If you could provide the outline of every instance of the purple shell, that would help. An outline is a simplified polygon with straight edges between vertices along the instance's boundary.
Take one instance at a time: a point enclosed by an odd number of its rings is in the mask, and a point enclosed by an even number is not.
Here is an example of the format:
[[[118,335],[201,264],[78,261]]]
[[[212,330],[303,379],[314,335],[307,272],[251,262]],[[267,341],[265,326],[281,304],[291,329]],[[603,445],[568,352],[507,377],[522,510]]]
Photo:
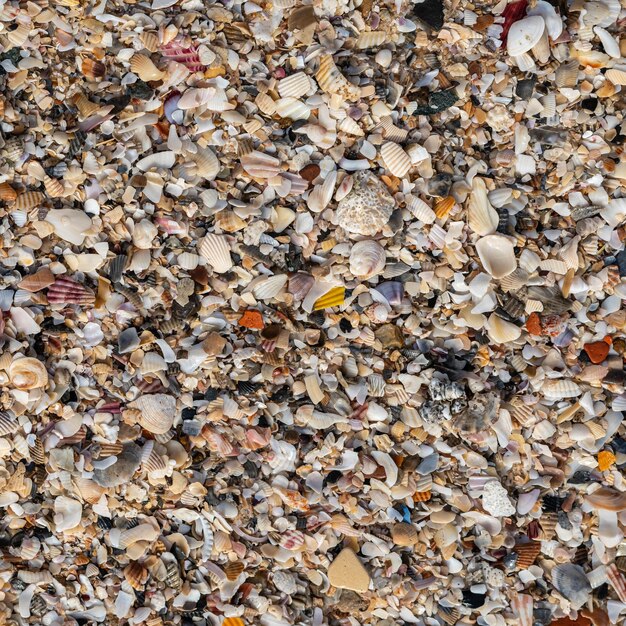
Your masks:
[[[165,102],[163,107],[165,115],[168,121],[172,124],[178,124],[182,123],[182,118],[184,114],[177,106],[179,101],[181,97],[181,94],[177,92],[173,92],[173,93],[169,95]],[[173,115],[177,112],[181,112],[176,116],[181,120],[177,122]]]
[[[375,287],[375,290],[383,296],[391,306],[397,306],[401,304],[404,292],[404,287],[403,283],[396,281],[388,281],[382,283]]]

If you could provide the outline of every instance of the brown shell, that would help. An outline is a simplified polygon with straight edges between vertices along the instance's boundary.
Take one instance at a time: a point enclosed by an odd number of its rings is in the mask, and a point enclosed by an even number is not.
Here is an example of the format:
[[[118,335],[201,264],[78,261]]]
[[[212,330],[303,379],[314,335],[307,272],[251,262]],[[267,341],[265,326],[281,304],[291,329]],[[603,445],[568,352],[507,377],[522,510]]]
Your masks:
[[[227,563],[223,568],[228,580],[232,581],[236,580],[245,568],[244,564],[240,561],[236,561]]]
[[[39,192],[32,191],[28,191],[18,195],[12,208],[15,210],[25,210],[27,211],[36,207],[41,204],[45,197],[43,193]]]
[[[7,202],[14,202],[16,199],[18,194],[11,186],[8,182],[0,183],[0,200]]]
[[[106,66],[101,62],[90,58],[86,58],[82,60],[81,70],[85,77],[91,80],[98,80],[102,79],[105,75],[106,71]]]
[[[607,487],[602,487],[591,494],[585,496],[586,502],[594,508],[600,510],[605,510],[617,512],[626,510],[626,492],[620,492],[614,489]]]
[[[516,565],[520,569],[526,569],[532,565],[533,565],[537,557],[541,551],[541,543],[537,541],[529,541],[531,542],[516,544],[514,550],[518,557]]]
[[[20,288],[31,293],[35,293],[49,286],[55,282],[55,277],[51,271],[46,267],[42,268],[34,274],[29,275],[23,278],[18,284]]]
[[[126,580],[134,589],[139,590],[143,589],[148,579],[148,570],[141,564],[135,561],[129,564],[124,570],[124,576]]]

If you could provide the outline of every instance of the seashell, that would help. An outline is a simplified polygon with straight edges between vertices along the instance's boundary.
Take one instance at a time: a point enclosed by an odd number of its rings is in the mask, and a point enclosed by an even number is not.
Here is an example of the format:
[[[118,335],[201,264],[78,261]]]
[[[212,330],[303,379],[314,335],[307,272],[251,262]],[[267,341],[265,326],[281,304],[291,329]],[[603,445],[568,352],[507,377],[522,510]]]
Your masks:
[[[48,289],[47,296],[49,304],[78,304],[86,305],[95,303],[95,296],[93,292],[74,280],[69,278],[61,277],[56,280]]]
[[[481,395],[478,395],[468,402],[468,406],[455,418],[454,423],[455,428],[464,433],[476,433],[486,431],[497,420],[500,406],[500,398],[494,393],[489,392]]]
[[[49,197],[54,198],[62,197],[66,193],[62,183],[59,180],[50,178],[47,174],[44,178],[44,186]]]
[[[54,503],[54,521],[56,532],[62,532],[76,528],[80,524],[82,517],[82,504],[76,500],[63,496],[57,496]]]
[[[533,609],[534,604],[532,596],[528,594],[521,594],[517,593],[511,600],[510,604],[511,608],[516,615],[519,622],[520,626],[534,626]]]
[[[281,537],[280,542],[280,546],[285,549],[291,551],[298,550],[304,543],[305,537],[304,533],[298,530],[291,529],[284,532]]]
[[[316,185],[309,194],[307,200],[307,204],[310,210],[316,213],[320,213],[328,206],[333,194],[337,178],[337,171],[335,170],[329,172],[321,185]]]
[[[143,375],[167,370],[168,366],[163,357],[159,354],[155,352],[149,352],[145,354],[141,364],[140,370]]]
[[[332,287],[327,293],[316,300],[313,305],[313,311],[317,311],[336,306],[340,306],[345,300],[345,286]]]
[[[363,279],[368,279],[381,273],[385,266],[386,258],[385,249],[375,241],[365,240],[356,243],[352,248],[350,254],[350,270],[353,275]]]
[[[296,98],[300,98],[308,93],[312,87],[312,80],[303,72],[297,72],[278,81],[277,88],[281,98],[285,98],[289,97]]]
[[[195,72],[204,70],[204,65],[201,61],[200,56],[197,50],[194,46],[187,46],[183,45],[181,40],[175,39],[167,43],[161,47],[161,54],[168,59],[182,65],[190,71]]]
[[[43,201],[45,196],[42,192],[27,191],[18,195],[12,207],[14,210],[29,211],[34,208],[39,206]]]
[[[289,277],[285,274],[279,274],[273,276],[265,277],[261,282],[257,282],[252,290],[255,297],[260,300],[271,300],[283,291]]]
[[[591,586],[582,566],[569,563],[555,565],[551,572],[552,582],[557,591],[572,603],[574,609],[578,609],[586,603],[591,591]]]
[[[198,265],[200,261],[200,256],[193,253],[185,252],[178,255],[177,260],[178,265],[182,268],[186,270],[194,270]]]
[[[0,183],[0,199],[7,203],[11,203],[15,201],[17,197],[17,193],[11,186],[8,182]]]
[[[35,274],[28,275],[17,284],[20,288],[29,292],[35,293],[49,286],[55,282],[55,275],[46,267],[39,269]]]
[[[546,398],[551,399],[558,399],[582,396],[582,391],[578,384],[570,380],[562,379],[551,379],[545,381],[541,387],[541,391]]]
[[[374,290],[384,298],[389,305],[394,306],[398,306],[402,303],[402,299],[404,295],[404,287],[403,283],[396,281],[385,281],[387,282],[380,283]]]
[[[585,496],[585,502],[595,509],[618,512],[626,510],[626,492],[620,492],[612,488],[606,487],[602,487],[592,493]]]
[[[48,373],[43,363],[36,359],[29,357],[17,359],[12,362],[8,370],[9,379],[14,387],[21,390],[28,390],[46,387],[49,380]]]
[[[549,61],[551,52],[550,47],[549,39],[547,29],[544,28],[544,30],[539,40],[532,48],[532,53],[539,63],[544,64]]]
[[[0,410],[0,436],[4,436],[12,434],[18,431],[21,427],[20,423],[16,420],[11,418],[8,413]]]
[[[86,78],[93,81],[103,79],[106,73],[106,66],[102,62],[89,58],[82,59],[81,70]]]
[[[495,278],[502,278],[507,276],[513,272],[517,266],[517,262],[515,256],[513,243],[505,236],[498,234],[491,234],[483,237],[476,242],[476,250],[485,270]]]
[[[264,93],[258,93],[255,99],[255,102],[261,112],[268,116],[272,116],[276,111],[276,106],[275,102],[268,94]]]
[[[20,48],[24,46],[27,41],[29,37],[30,31],[30,25],[27,23],[23,23],[21,24],[17,24],[17,27],[13,30],[9,30],[5,31],[7,38],[11,45],[10,47]]]
[[[203,239],[199,246],[198,250],[201,256],[206,259],[216,273],[224,273],[228,271],[234,266],[230,252],[230,247],[226,238],[223,236],[212,234],[207,234]]]
[[[233,109],[234,105],[229,102],[224,91],[213,87],[206,88],[191,88],[186,90],[181,97],[177,104],[178,108],[182,110],[194,109],[201,107],[206,110],[220,112]]]
[[[235,581],[244,570],[245,568],[244,563],[240,561],[236,561],[234,562],[230,562],[224,565],[223,569],[225,573],[227,578],[231,581]]]
[[[335,214],[336,223],[349,233],[372,236],[379,232],[388,222],[395,207],[395,201],[389,193],[383,183],[372,174],[367,172],[358,172],[353,175],[354,184],[351,190],[338,204]]]
[[[288,290],[294,297],[296,301],[304,300],[306,296],[315,283],[315,279],[311,275],[303,273],[297,273],[289,276],[288,286]]]
[[[584,2],[584,15],[583,20],[585,25],[598,25],[602,27],[609,27],[616,21],[620,14],[621,6],[617,0],[593,1]]]
[[[616,565],[613,563],[606,568],[606,577],[615,591],[621,603],[626,603],[626,579],[622,573],[618,569]]]
[[[610,33],[600,26],[595,26],[593,30],[600,40],[605,51],[609,56],[618,59],[621,57],[620,47],[618,42]]]
[[[90,217],[82,211],[70,209],[62,209],[58,210],[50,210],[44,219],[54,227],[55,234],[64,240],[75,245],[82,245],[85,238],[85,234],[92,226],[92,221]]]
[[[20,557],[25,561],[29,561],[35,558],[39,552],[41,547],[41,543],[39,539],[35,537],[25,538],[20,547]]]
[[[103,469],[95,469],[93,473],[93,481],[98,485],[105,488],[116,487],[122,484],[130,482],[134,474],[141,464],[141,449],[135,444],[130,443],[124,445],[121,453],[117,454],[115,462]]]
[[[214,180],[221,168],[220,162],[215,155],[210,149],[199,150],[198,154],[194,156],[195,170],[194,174],[207,180]]]
[[[149,576],[148,569],[140,563],[136,561],[133,561],[123,569],[124,578],[134,590],[141,590],[144,588]]]
[[[512,323],[505,320],[493,312],[488,319],[488,323],[487,324],[489,337],[496,343],[503,344],[515,341],[521,336],[521,328]]]
[[[316,73],[316,79],[321,89],[327,93],[336,94],[344,98],[349,101],[355,101],[360,98],[361,92],[359,87],[351,83],[341,74],[334,61],[332,56],[327,54],[321,57],[319,67]]]
[[[495,233],[499,222],[498,213],[491,205],[487,195],[487,189],[483,180],[478,177],[474,177],[472,184],[472,189],[468,203],[468,224],[471,229],[479,235],[484,236]]]
[[[339,122],[337,126],[338,130],[350,135],[358,137],[364,136],[364,131],[355,120],[348,116],[346,116]]]
[[[300,120],[306,120],[310,117],[311,109],[309,106],[300,100],[292,97],[285,97],[275,101],[275,112],[279,117],[295,121]]]
[[[142,80],[146,82],[153,81],[159,81],[166,75],[157,68],[149,57],[149,56],[142,54],[134,54],[130,61],[130,70],[138,76]]]
[[[22,227],[27,223],[28,219],[28,213],[25,211],[11,211],[10,214],[13,221],[18,227]]]
[[[243,168],[246,172],[255,178],[273,178],[281,172],[280,161],[274,157],[255,150],[240,157],[240,161]]]
[[[149,31],[145,31],[140,34],[138,38],[141,43],[145,49],[152,53],[157,51],[160,46],[159,38],[157,33]]]
[[[139,418],[139,424],[148,431],[155,434],[165,434],[172,426],[176,417],[176,400],[172,397],[165,394],[148,394],[139,397],[130,404],[131,408],[135,408],[142,412]]]
[[[417,530],[412,524],[401,522],[394,524],[391,528],[391,537],[394,544],[405,547],[415,545],[419,540]]]
[[[572,88],[576,86],[578,82],[579,68],[579,62],[573,59],[572,59],[560,64],[555,73],[555,83],[558,88],[567,87]]]
[[[387,34],[383,31],[367,31],[361,33],[358,38],[356,42],[356,47],[359,49],[365,49],[374,47],[378,47],[387,41]]]
[[[436,219],[436,214],[424,201],[414,196],[408,196],[406,199],[406,204],[407,208],[413,215],[417,219],[427,224],[432,224]]]
[[[395,143],[391,142],[386,142],[381,146],[380,153],[384,166],[390,171],[392,175],[402,178],[408,173],[412,166],[411,157],[404,151],[402,147]]]
[[[289,572],[278,570],[273,573],[272,578],[275,587],[280,591],[288,595],[292,595],[296,593],[297,589],[296,579],[294,575]]]
[[[609,81],[615,85],[619,85],[623,86],[626,85],[626,71],[617,69],[610,69],[606,71],[605,76]]]
[[[513,23],[509,31],[507,39],[507,51],[510,56],[517,57],[531,50],[540,40],[545,30],[545,24],[544,19],[540,16],[529,16]]]
[[[531,541],[524,543],[516,544],[514,550],[518,557],[515,565],[520,569],[527,569],[534,564],[536,559],[541,551],[541,542],[537,541]]]

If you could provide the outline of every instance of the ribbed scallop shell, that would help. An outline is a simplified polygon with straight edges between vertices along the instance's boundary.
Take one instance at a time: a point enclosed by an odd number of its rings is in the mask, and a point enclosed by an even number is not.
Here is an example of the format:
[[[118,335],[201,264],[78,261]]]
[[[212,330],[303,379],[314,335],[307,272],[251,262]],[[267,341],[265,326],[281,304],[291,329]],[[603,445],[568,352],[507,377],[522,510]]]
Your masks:
[[[531,541],[526,543],[516,545],[514,549],[515,552],[518,556],[516,563],[517,568],[522,569],[527,569],[532,565],[533,565],[537,557],[541,551],[541,542],[537,541]]]
[[[387,34],[383,31],[368,31],[360,34],[356,42],[356,48],[363,49],[380,46],[387,41]]]
[[[556,259],[546,259],[541,261],[539,266],[542,271],[552,272],[559,275],[565,275],[567,271],[567,264],[563,261]]]
[[[44,178],[44,186],[49,197],[54,198],[62,197],[66,193],[63,184],[58,180],[50,177],[46,175]]]
[[[215,154],[209,148],[202,150],[193,158],[196,166],[195,171],[196,175],[209,180],[214,180],[220,170],[221,166],[219,161]]]
[[[402,147],[395,143],[391,142],[387,142],[381,146],[380,152],[382,160],[385,166],[391,173],[391,174],[400,178],[404,177],[408,172],[412,166],[411,160],[408,154],[404,151]]]
[[[413,215],[417,219],[427,224],[431,224],[435,222],[436,218],[436,214],[428,204],[415,196],[407,196],[406,203],[407,208]]]
[[[605,75],[608,80],[615,85],[622,85],[622,86],[626,85],[626,71],[617,69],[610,69],[606,71]]]
[[[317,299],[313,305],[313,310],[315,311],[342,305],[345,299],[345,287],[342,286],[338,287],[334,287],[324,295]]]
[[[557,87],[568,87],[572,88],[576,86],[578,82],[579,64],[577,60],[571,59],[559,65],[555,73],[555,83]]]
[[[198,265],[200,260],[200,256],[193,253],[185,252],[177,256],[177,262],[179,266],[186,270],[191,270],[195,269]]]
[[[18,421],[14,419],[7,413],[3,411],[0,411],[0,436],[4,436],[12,434],[16,432],[20,429],[20,425]]]
[[[235,581],[244,570],[246,565],[241,561],[228,562],[230,563],[225,564],[223,568],[227,578],[231,581]]]
[[[156,52],[159,48],[160,44],[158,34],[154,32],[144,32],[139,35],[139,39],[144,48],[151,52]]]
[[[338,69],[331,55],[324,55],[321,59],[316,78],[321,89],[326,92],[340,95],[349,101],[359,100],[361,91],[359,87],[349,82]]]
[[[76,481],[81,497],[87,502],[93,504],[97,503],[105,492],[105,488],[99,485],[95,481],[88,479],[82,478]]]
[[[255,102],[261,112],[269,116],[274,115],[276,110],[276,106],[275,102],[268,94],[264,93],[258,93],[255,99]]]
[[[147,582],[149,575],[147,568],[138,562],[135,561],[128,564],[124,570],[124,577],[133,589],[138,590],[142,590]]]
[[[140,370],[143,375],[167,370],[167,364],[162,355],[156,352],[149,352],[144,355],[144,357],[142,361]]]
[[[28,191],[18,195],[12,207],[15,210],[28,211],[40,205],[43,201],[45,196],[42,192]]]
[[[496,232],[499,220],[497,211],[492,207],[487,194],[487,189],[483,179],[475,176],[472,182],[472,189],[468,203],[468,225],[473,231],[482,236],[490,235]]]
[[[276,158],[261,152],[255,150],[240,157],[240,161],[243,168],[246,172],[255,178],[273,178],[281,172],[280,161]]]
[[[272,276],[266,277],[260,282],[256,283],[252,291],[255,297],[260,300],[270,300],[283,291],[286,285],[288,278],[286,274],[280,274]]]
[[[511,600],[511,608],[519,620],[520,626],[533,626],[534,622],[533,617],[533,612],[534,602],[532,596],[528,594],[521,594],[517,593]]]
[[[569,563],[555,565],[551,572],[552,582],[557,591],[571,602],[576,609],[580,608],[588,599],[591,592],[591,586],[582,566]]]
[[[199,251],[203,258],[207,260],[215,272],[222,273],[229,271],[233,267],[233,263],[228,242],[225,237],[213,234],[208,234],[203,239],[199,247]]]
[[[378,243],[374,241],[366,240],[356,243],[352,248],[350,255],[350,271],[355,276],[366,279],[372,277],[381,273],[385,266],[386,258],[385,249]]]
[[[139,397],[132,403],[133,407],[141,411],[139,422],[141,426],[150,432],[156,434],[161,434],[165,433],[172,427],[176,414],[176,400],[172,397],[165,394],[148,394]]]
[[[303,72],[297,72],[280,80],[278,83],[277,88],[281,98],[293,97],[294,98],[300,98],[308,93],[312,87],[311,79]]]
[[[314,277],[308,274],[302,273],[296,273],[289,277],[288,291],[295,297],[293,298],[297,301],[303,300],[315,283]]]
[[[137,74],[138,77],[145,82],[161,80],[164,76],[163,72],[159,70],[148,56],[143,54],[135,54],[130,61],[130,68],[133,73]]]
[[[48,384],[49,376],[44,364],[36,358],[26,357],[25,358],[17,359],[12,362],[8,370],[9,378],[12,386],[21,390],[28,390],[45,387]]]

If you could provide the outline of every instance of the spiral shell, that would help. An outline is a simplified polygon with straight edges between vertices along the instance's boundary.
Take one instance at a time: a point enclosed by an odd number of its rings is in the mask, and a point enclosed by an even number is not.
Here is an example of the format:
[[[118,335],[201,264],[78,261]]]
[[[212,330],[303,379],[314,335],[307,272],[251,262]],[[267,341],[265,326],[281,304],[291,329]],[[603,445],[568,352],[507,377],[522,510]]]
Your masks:
[[[27,390],[46,387],[49,380],[48,373],[43,363],[34,358],[26,357],[11,362],[8,372],[11,383],[15,388],[22,390]]]

